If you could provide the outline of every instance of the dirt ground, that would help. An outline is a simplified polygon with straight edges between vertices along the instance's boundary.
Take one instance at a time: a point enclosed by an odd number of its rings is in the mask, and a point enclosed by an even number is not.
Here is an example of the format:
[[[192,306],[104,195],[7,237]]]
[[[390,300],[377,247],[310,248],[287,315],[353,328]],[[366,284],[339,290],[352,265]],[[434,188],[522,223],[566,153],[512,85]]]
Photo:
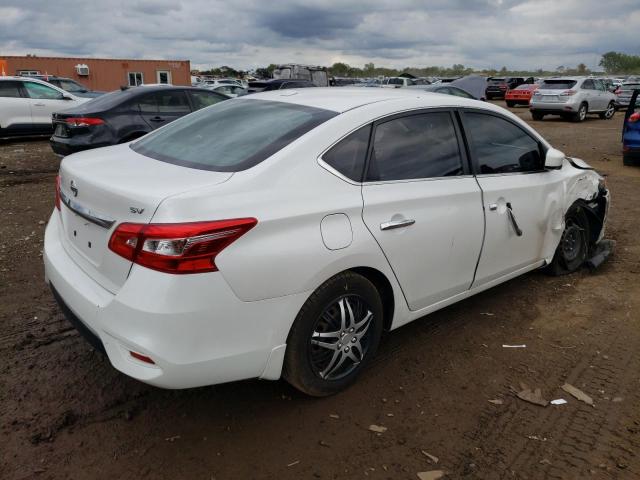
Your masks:
[[[349,391],[327,399],[313,399],[300,395],[284,382],[249,381],[183,391],[167,391],[144,385],[115,371],[103,356],[93,351],[62,316],[43,280],[42,251],[45,224],[53,207],[55,176],[59,163],[44,139],[0,142],[0,479],[156,478],[161,479],[352,479],[417,479],[417,472],[444,469],[454,478],[493,479],[638,479],[640,474],[640,170],[622,166],[620,135],[623,114],[618,113],[610,122],[593,117],[579,125],[550,118],[531,124],[559,149],[586,160],[606,175],[613,199],[606,236],[617,241],[617,252],[600,270],[556,278],[533,272],[431,315],[387,335],[374,364]],[[539,389],[546,400],[565,398],[568,404],[544,408],[524,402],[512,393],[522,382]],[[582,403],[560,389],[566,381],[592,396],[595,406]],[[388,428],[380,434],[367,430],[373,424]],[[530,122],[527,108],[516,108],[517,113]],[[526,348],[506,349],[502,344],[526,344]]]

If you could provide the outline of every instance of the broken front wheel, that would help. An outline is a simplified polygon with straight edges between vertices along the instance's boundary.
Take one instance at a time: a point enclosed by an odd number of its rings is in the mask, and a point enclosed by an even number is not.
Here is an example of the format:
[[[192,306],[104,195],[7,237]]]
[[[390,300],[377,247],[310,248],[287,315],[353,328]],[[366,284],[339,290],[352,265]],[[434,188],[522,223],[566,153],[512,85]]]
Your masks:
[[[560,242],[557,248],[552,261],[548,268],[549,273],[556,275],[562,275],[571,273],[577,271],[584,263],[587,259],[589,254],[590,224],[583,207],[579,205],[573,205],[566,214],[565,219],[565,228],[562,234]]]

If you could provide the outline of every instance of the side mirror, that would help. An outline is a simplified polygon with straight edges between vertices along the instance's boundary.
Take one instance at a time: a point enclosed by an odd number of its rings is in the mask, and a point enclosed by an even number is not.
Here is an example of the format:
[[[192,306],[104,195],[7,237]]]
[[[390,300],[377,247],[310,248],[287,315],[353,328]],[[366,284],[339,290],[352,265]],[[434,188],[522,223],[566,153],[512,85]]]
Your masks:
[[[545,168],[558,168],[562,167],[564,160],[566,156],[563,152],[554,148],[550,148],[546,153],[545,162]]]
[[[74,99],[70,96],[63,94],[62,96],[62,100],[72,100]]]

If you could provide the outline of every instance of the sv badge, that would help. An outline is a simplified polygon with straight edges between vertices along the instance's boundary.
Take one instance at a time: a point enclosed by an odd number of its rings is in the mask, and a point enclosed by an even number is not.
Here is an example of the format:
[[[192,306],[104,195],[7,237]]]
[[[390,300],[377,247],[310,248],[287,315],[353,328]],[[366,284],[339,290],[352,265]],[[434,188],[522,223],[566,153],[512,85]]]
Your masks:
[[[130,212],[133,214],[141,214],[143,213],[145,209],[144,208],[130,207]]]

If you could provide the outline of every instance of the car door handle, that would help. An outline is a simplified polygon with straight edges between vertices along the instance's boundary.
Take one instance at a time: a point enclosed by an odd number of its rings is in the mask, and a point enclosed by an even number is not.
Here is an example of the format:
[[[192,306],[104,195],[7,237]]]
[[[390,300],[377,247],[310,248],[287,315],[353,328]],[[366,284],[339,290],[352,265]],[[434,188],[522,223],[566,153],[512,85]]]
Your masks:
[[[402,220],[398,220],[385,222],[380,224],[380,229],[384,231],[385,230],[389,230],[407,227],[412,225],[416,222],[412,219],[404,219]]]
[[[156,116],[151,118],[150,121],[157,122],[161,122],[165,120],[163,117]]]
[[[33,106],[43,107],[46,105],[42,103],[36,103],[32,105],[35,105]]]
[[[517,236],[519,237],[523,235],[523,233],[519,226],[517,222],[514,214],[512,210],[512,206],[510,202],[506,202],[507,209],[507,213],[514,229]]]

